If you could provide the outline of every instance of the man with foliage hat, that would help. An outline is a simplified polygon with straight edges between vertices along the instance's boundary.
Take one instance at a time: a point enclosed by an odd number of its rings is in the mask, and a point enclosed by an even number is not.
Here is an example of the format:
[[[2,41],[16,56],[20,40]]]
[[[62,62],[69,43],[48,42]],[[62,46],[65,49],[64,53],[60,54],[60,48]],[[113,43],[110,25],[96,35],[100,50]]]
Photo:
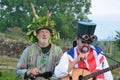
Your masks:
[[[52,31],[49,27],[45,26],[43,27],[42,27],[38,29],[37,28],[36,34],[37,42],[36,42],[30,46],[27,47],[23,52],[20,58],[18,63],[17,64],[15,74],[16,72],[16,76],[22,78],[24,80],[49,80],[49,79],[53,80],[57,80],[54,76],[53,74],[52,76],[54,69],[54,68],[58,62],[62,54],[62,49],[54,44],[49,42],[51,35]]]
[[[113,75],[112,77],[111,71],[105,72],[107,73],[99,74],[95,73],[95,75],[89,75],[85,77],[84,76],[91,73],[95,72],[99,72],[99,71],[104,69],[108,67],[109,67],[108,63],[104,55],[103,56],[103,52],[101,48],[96,46],[93,46],[92,43],[97,40],[97,36],[94,35],[95,27],[96,29],[96,24],[89,22],[78,22],[78,28],[77,39],[76,41],[77,45],[64,53],[60,60],[59,64],[55,67],[55,71],[54,72],[56,77],[61,78],[63,79],[61,80],[94,80],[92,79],[97,80],[113,80]]]

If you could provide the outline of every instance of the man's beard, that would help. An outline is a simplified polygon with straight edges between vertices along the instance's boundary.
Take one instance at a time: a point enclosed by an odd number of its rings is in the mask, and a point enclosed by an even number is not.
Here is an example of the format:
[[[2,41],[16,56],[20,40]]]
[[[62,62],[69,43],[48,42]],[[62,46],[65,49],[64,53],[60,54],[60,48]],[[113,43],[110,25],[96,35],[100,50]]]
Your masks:
[[[85,53],[86,53],[90,50],[89,49],[87,46],[83,46],[80,50],[79,48],[80,52]]]
[[[39,40],[39,42],[42,44],[40,45],[44,45],[48,44],[48,41],[43,40]]]

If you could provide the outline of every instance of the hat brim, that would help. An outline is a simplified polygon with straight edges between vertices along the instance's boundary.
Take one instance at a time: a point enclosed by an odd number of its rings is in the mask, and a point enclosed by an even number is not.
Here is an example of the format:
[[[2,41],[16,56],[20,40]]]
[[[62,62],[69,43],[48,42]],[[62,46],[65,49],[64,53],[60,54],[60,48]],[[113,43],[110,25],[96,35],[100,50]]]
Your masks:
[[[51,34],[52,32],[53,31],[49,28],[47,27],[44,27],[37,29],[36,33],[37,31],[37,33],[41,30],[48,30]]]

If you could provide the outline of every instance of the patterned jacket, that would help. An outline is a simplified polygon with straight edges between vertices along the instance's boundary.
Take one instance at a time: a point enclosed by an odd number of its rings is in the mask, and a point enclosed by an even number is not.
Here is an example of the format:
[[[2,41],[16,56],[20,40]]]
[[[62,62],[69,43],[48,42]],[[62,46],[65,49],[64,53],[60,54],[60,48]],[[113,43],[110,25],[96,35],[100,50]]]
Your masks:
[[[87,59],[83,61],[80,62],[73,67],[76,69],[78,68],[87,70],[92,73],[93,72],[95,72],[103,69],[109,67],[108,63],[104,55],[100,54],[104,52],[101,50],[102,49],[96,46],[91,46],[91,48],[89,52],[87,54]],[[72,74],[72,70],[70,73],[67,72],[69,63],[77,58],[77,56],[81,54],[80,52],[79,54],[77,47],[75,47],[65,52],[61,58],[60,63],[56,66],[55,70],[55,74],[57,78],[58,77],[60,78],[69,75],[67,74]],[[93,76],[97,78],[95,79],[98,80],[113,80],[113,77],[110,71],[107,72],[98,76],[97,77],[95,76]],[[63,66],[64,64],[64,68]]]
[[[43,54],[41,49],[38,47],[37,43],[36,43],[32,45],[27,47],[23,52],[20,58],[18,63],[17,64],[15,72],[17,77],[19,77],[23,79],[24,80],[25,73],[26,71],[36,67],[39,68],[40,68],[41,72],[44,72],[42,73],[49,71],[54,71],[54,68],[57,64],[59,60],[61,55],[62,55],[63,51],[62,53],[62,49],[57,46],[53,44],[51,44],[51,47],[48,53],[47,54]],[[47,80],[45,79],[39,79],[42,80]]]

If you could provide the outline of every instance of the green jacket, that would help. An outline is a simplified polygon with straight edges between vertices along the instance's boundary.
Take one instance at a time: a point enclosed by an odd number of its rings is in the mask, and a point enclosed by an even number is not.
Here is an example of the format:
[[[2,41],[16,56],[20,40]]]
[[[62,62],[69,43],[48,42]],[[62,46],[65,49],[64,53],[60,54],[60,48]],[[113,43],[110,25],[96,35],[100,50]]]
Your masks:
[[[55,66],[57,65],[60,59],[60,57],[62,54],[63,53],[61,48],[53,44],[51,44],[51,47],[48,53],[44,54],[43,54],[41,49],[37,46],[37,43],[33,44],[32,45],[27,47],[23,52],[20,58],[18,63],[17,64],[15,72],[16,76],[21,78],[24,79],[25,73],[26,71],[36,67],[40,68],[41,72],[54,71]]]

